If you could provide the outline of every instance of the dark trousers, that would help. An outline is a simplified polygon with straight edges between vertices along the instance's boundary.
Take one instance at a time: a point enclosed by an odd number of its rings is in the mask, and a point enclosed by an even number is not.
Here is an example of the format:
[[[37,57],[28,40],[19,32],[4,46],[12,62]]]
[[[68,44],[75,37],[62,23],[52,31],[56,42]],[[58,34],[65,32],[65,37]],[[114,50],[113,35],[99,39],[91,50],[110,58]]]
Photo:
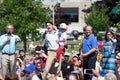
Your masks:
[[[96,57],[95,53],[92,54],[87,57],[83,59],[83,72],[84,70],[85,69],[95,69]],[[84,74],[84,80],[92,80],[92,75]]]

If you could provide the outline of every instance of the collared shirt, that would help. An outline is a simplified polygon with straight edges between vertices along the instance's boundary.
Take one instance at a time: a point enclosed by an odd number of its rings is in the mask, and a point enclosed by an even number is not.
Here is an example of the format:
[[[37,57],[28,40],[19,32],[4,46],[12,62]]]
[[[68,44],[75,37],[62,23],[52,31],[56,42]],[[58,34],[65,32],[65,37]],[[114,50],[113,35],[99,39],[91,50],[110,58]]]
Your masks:
[[[93,48],[97,48],[97,41],[94,35],[92,33],[91,35],[87,37],[88,36],[85,36],[82,42],[81,49],[82,47],[82,53],[84,54],[88,52]]]
[[[52,33],[48,31],[45,37],[45,41],[48,48],[48,50],[57,50],[59,46],[60,45],[56,42],[58,39],[58,32],[56,31],[53,33]]]
[[[1,35],[0,38],[0,48],[2,49],[2,53],[6,53],[10,54],[11,53],[15,53],[16,49],[16,38],[21,39],[16,35],[12,34],[11,36],[11,40],[8,42],[3,46],[4,41],[7,40],[8,36],[7,34],[3,34],[5,35]]]

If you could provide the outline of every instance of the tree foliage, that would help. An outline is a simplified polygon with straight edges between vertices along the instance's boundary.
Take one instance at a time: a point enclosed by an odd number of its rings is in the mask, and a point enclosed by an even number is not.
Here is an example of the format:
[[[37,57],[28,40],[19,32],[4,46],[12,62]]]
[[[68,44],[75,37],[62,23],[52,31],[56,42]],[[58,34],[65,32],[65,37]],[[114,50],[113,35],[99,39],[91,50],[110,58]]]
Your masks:
[[[120,1],[117,2],[118,8],[119,13],[120,11]]]
[[[119,32],[120,30],[120,20],[116,25],[118,29]],[[118,10],[120,13],[120,1],[118,1],[117,4],[119,7],[118,6]],[[119,15],[120,15],[120,14],[119,14]]]
[[[110,24],[109,23],[109,18],[106,14],[106,13],[108,10],[108,8],[107,7],[103,5],[100,7],[99,7],[95,5],[93,5],[93,6],[90,13],[89,14],[85,16],[85,20],[86,24],[92,26],[93,28],[94,33],[97,33],[99,31],[103,31],[107,30]]]
[[[27,37],[30,33],[33,38],[37,37],[36,36],[36,29],[40,26],[46,21],[49,20],[49,16],[48,18],[47,14],[49,10],[43,7],[42,3],[33,1],[34,0],[4,0],[3,3],[0,4],[0,29],[1,31],[5,30],[5,28],[6,24],[11,23],[14,25],[15,29],[15,33],[19,35],[23,41],[26,41],[26,35]]]

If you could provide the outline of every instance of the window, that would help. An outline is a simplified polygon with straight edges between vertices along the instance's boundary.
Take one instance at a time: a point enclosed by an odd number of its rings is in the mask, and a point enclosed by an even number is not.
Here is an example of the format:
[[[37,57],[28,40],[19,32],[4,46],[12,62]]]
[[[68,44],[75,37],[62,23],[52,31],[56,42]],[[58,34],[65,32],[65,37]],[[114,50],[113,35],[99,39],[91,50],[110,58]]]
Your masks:
[[[63,19],[64,17],[67,21],[74,22],[78,22],[78,8],[61,8],[62,16]]]

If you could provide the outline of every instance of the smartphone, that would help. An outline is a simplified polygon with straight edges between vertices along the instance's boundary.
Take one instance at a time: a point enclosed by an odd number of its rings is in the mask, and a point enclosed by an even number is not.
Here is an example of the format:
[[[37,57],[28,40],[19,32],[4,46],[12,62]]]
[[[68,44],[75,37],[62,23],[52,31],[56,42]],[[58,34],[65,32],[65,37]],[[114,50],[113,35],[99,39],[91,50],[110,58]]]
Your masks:
[[[92,69],[84,69],[84,74],[90,75],[94,75],[92,73]]]

